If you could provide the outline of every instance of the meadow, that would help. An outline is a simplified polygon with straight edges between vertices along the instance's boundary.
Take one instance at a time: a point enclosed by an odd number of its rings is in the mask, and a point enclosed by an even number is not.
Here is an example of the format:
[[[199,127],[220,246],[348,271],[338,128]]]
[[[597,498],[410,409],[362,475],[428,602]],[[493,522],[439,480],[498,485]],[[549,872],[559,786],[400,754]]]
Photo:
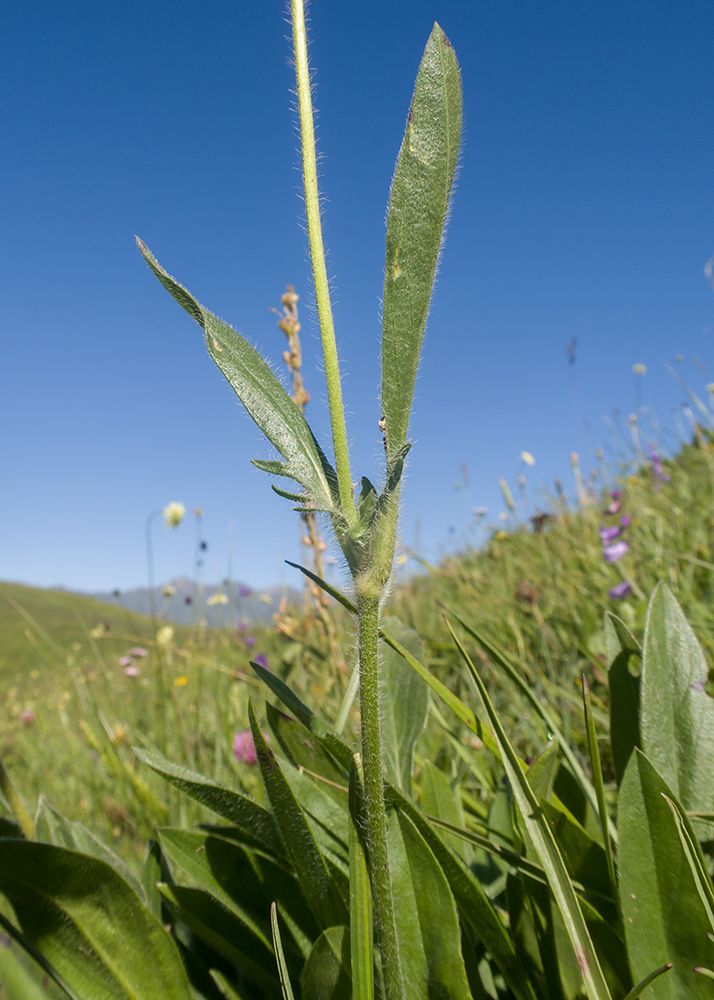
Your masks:
[[[353,478],[322,235],[304,8],[295,0],[291,7],[306,214],[332,432],[329,458],[305,420],[295,292],[283,296],[292,396],[252,345],[198,302],[136,239],[150,273],[203,330],[208,352],[281,460],[253,460],[301,516],[308,557],[304,602],[279,606],[270,624],[209,629],[203,619],[184,627],[64,593],[1,585],[3,701],[0,776],[0,980],[8,1000],[296,1000],[634,1000],[642,994],[666,1000],[708,997],[714,977],[714,701],[712,697],[714,423],[698,397],[683,412],[691,428],[668,459],[638,411],[628,419],[629,448],[585,476],[573,454],[574,504],[561,483],[534,514],[521,481],[515,494],[501,481],[505,509],[482,541],[431,565],[412,552],[414,571],[394,585],[400,497],[415,380],[462,137],[460,71],[452,44],[436,23],[426,43],[391,189],[386,238],[381,397],[384,462],[376,483]],[[345,586],[339,590],[324,579],[322,536],[329,534],[342,552]],[[184,509],[173,503],[163,513],[175,525]]]

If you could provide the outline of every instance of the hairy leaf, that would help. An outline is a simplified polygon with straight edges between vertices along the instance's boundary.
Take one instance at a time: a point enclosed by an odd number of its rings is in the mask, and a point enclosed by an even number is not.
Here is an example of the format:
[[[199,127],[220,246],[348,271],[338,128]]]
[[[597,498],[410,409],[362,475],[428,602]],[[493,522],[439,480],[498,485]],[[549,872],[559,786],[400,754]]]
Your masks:
[[[413,765],[413,755],[415,744],[425,725],[429,702],[429,689],[423,678],[418,675],[393,648],[382,643],[380,651],[380,681],[382,704],[382,727],[384,759],[387,779],[407,794],[411,794],[411,780]],[[420,659],[424,659],[424,644],[415,631],[405,626],[395,617],[387,616],[381,624],[406,649],[414,656]]]
[[[303,997],[324,1000],[352,1000],[352,993],[350,969],[350,935],[349,928],[345,926],[327,928],[317,940],[301,974],[301,982]]]
[[[385,437],[389,469],[395,463],[400,450],[405,444],[420,352],[444,230],[461,140],[461,88],[458,64],[450,44],[439,25],[435,24],[422,59],[392,186],[387,226],[382,353],[382,408],[386,423]]]

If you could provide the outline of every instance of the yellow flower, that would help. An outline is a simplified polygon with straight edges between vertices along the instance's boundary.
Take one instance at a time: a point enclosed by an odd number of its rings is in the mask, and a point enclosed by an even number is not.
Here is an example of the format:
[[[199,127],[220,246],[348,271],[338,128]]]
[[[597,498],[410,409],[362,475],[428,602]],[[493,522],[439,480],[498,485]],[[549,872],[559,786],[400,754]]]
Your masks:
[[[186,686],[188,682],[188,678],[185,676],[178,676],[174,681],[174,686],[181,687]]]
[[[643,363],[638,363],[633,366],[633,372],[636,374],[641,375],[645,374],[647,370],[646,365],[642,364]]]
[[[207,599],[206,603],[211,606],[220,605],[224,605],[228,603],[228,596],[222,593],[218,592],[211,596]]]
[[[506,532],[501,530],[497,532],[494,536],[495,540],[500,541],[504,541],[507,537],[507,536]]]
[[[167,647],[171,645],[174,635],[174,629],[170,626],[163,626],[156,632],[156,642],[159,647]]]
[[[522,450],[520,458],[528,465],[531,466],[535,466],[535,460],[531,453]]]
[[[272,604],[272,600],[271,596],[265,593],[261,593],[258,598],[261,602],[269,605]]]
[[[108,630],[107,626],[101,622],[94,628],[89,631],[89,635],[93,638],[99,638],[103,636]]]
[[[638,483],[638,477],[633,475],[629,477],[629,482],[634,485]]]
[[[172,597],[176,592],[175,586],[168,584],[162,588],[162,595],[167,598]]]
[[[184,504],[176,502],[170,502],[163,510],[163,516],[167,527],[172,528],[177,527],[181,522],[185,514],[185,509]]]

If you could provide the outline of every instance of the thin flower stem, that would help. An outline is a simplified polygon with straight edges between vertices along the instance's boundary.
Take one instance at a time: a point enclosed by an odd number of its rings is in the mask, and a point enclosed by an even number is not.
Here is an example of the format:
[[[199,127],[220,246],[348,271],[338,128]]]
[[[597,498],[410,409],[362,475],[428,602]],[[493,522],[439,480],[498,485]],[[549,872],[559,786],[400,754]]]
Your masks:
[[[398,945],[387,841],[387,820],[384,794],[383,763],[379,693],[378,649],[379,619],[379,598],[371,595],[358,597],[360,702],[362,759],[364,775],[365,824],[368,849],[368,860],[379,944],[388,1000],[404,1000],[405,996]]]
[[[305,202],[311,260],[323,351],[331,421],[335,462],[342,512],[349,525],[356,523],[356,513],[353,495],[339,366],[326,267],[321,225],[315,141],[303,0],[291,0],[293,35],[297,90],[300,119]]]

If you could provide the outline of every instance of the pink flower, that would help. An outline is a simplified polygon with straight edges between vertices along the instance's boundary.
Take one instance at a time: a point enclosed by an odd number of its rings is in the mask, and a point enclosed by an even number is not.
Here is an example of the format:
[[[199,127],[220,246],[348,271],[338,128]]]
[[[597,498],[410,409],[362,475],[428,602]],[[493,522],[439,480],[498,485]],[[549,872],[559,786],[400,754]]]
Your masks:
[[[609,589],[609,594],[610,598],[616,600],[623,599],[628,596],[632,591],[630,584],[624,581]]]
[[[20,715],[20,720],[21,724],[25,727],[29,727],[35,724],[36,718],[35,713],[30,709],[24,709]]]
[[[257,756],[254,742],[251,730],[247,729],[235,734],[233,742],[233,752],[237,761],[245,763],[251,766],[257,764]],[[270,742],[269,736],[263,732],[266,742]]]
[[[621,519],[621,527],[625,527],[629,526],[631,519],[629,515],[623,515]]]
[[[620,528],[616,526],[610,526],[612,527],[600,528],[599,533],[604,546],[610,543],[620,534]]]
[[[140,657],[142,658],[147,656],[149,652],[145,649],[140,647],[135,647],[128,651],[127,655],[131,657]]]
[[[128,667],[132,665],[133,661],[132,656],[128,655],[127,656],[121,657],[118,661],[119,665],[123,667]]]
[[[606,546],[603,551],[604,558],[608,563],[612,563],[616,562],[620,559],[627,553],[629,546],[627,542],[620,540],[611,545]]]
[[[246,645],[250,646],[254,645],[256,641],[255,637],[251,636],[249,636],[244,639]]]
[[[140,671],[138,667],[134,665],[127,665],[124,670],[125,675],[129,677],[135,677],[139,675]]]
[[[251,589],[244,585],[240,587],[240,596],[242,597],[246,597],[250,595],[251,593]]]

